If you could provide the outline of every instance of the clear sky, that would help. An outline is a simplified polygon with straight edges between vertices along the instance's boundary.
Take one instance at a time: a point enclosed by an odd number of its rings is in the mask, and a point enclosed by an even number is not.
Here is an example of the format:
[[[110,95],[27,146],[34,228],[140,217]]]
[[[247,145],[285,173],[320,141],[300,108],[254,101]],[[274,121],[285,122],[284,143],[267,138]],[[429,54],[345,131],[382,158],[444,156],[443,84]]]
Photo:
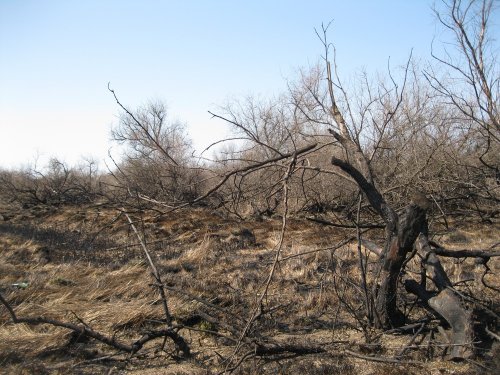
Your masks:
[[[109,81],[123,103],[131,110],[153,98],[167,102],[171,118],[186,122],[195,146],[200,149],[224,135],[225,125],[207,113],[232,99],[250,95],[268,97],[286,90],[286,81],[294,79],[299,68],[313,65],[321,56],[322,48],[313,30],[333,19],[329,38],[336,45],[340,70],[348,75],[362,68],[372,71],[385,68],[389,55],[394,65],[405,63],[412,47],[417,58],[429,59],[431,40],[439,33],[431,9],[431,0],[289,0],[211,0],[163,0],[0,0],[0,167],[9,168],[33,162],[38,154],[41,163],[52,155],[74,164],[83,156],[93,156],[98,160],[104,160],[110,147],[110,126],[117,121],[118,108],[107,88]]]

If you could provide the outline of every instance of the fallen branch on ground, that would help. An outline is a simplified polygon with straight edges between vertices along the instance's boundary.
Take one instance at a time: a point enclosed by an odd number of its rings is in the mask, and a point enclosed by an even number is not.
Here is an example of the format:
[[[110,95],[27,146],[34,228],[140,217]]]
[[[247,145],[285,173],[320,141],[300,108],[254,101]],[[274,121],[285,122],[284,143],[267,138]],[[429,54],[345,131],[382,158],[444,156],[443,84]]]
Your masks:
[[[326,220],[320,218],[312,217],[306,217],[307,220],[318,223],[323,225],[341,228],[352,229],[358,228],[365,229],[380,229],[385,228],[385,226],[381,224],[359,224],[361,225],[357,226],[354,224],[342,224],[336,223]]]
[[[114,337],[110,337],[94,330],[87,325],[83,324],[79,325],[48,318],[40,317],[18,317],[6,299],[0,293],[0,301],[8,311],[14,324],[20,324],[24,323],[30,325],[36,325],[47,324],[53,326],[67,329],[83,336],[91,338],[110,346],[118,350],[133,354],[137,352],[148,342],[161,337],[170,337],[175,343],[177,347],[184,355],[189,356],[190,352],[189,348],[184,340],[179,340],[179,335],[175,330],[170,328],[166,329],[147,332],[140,338],[130,344],[125,343],[118,340]]]
[[[482,258],[486,260],[492,257],[500,257],[500,251],[496,251],[490,250],[499,246],[500,243],[493,245],[490,249],[486,250],[463,249],[459,250],[452,250],[446,249],[441,245],[433,241],[429,241],[429,243],[433,248],[433,252],[437,255],[446,257],[461,258],[471,258],[469,257]]]

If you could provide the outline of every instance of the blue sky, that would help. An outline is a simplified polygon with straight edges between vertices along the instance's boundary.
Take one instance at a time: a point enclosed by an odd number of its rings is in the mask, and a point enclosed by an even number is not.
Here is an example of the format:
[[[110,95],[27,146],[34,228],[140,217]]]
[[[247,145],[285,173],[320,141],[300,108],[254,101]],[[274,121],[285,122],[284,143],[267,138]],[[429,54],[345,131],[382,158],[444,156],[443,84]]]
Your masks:
[[[313,65],[321,56],[322,48],[313,30],[333,19],[329,37],[337,49],[339,67],[345,78],[363,68],[371,72],[385,68],[389,55],[393,65],[405,63],[411,49],[417,58],[429,59],[431,39],[440,34],[431,11],[432,0],[372,0],[342,1],[338,0],[278,1],[222,1],[84,0],[0,0],[0,167],[15,167],[33,162],[38,155],[40,164],[53,155],[74,164],[83,156],[93,156],[99,160],[105,159],[109,148],[114,147],[109,141],[110,126],[115,123],[118,108],[107,88],[109,81],[124,105],[132,109],[151,99],[160,99],[167,103],[171,117],[187,123],[195,145],[199,149],[224,135],[226,126],[206,113],[233,99],[251,95],[265,97],[276,95],[286,90],[286,80],[293,80],[299,68]]]

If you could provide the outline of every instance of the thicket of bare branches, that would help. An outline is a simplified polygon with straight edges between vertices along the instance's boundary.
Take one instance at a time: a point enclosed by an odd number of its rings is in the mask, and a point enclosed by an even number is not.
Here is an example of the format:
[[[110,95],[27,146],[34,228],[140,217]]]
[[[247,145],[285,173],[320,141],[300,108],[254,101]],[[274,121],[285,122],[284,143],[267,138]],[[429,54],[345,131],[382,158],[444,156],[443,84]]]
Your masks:
[[[113,132],[113,139],[127,146],[125,157],[111,168],[105,194],[124,207],[152,207],[164,213],[203,202],[241,219],[281,215],[282,227],[269,272],[242,327],[225,326],[236,345],[233,353],[227,360],[226,370],[232,372],[250,355],[262,354],[316,352],[317,348],[265,345],[254,329],[261,318],[272,310],[265,300],[281,262],[289,215],[301,213],[317,223],[355,229],[360,277],[336,277],[334,281],[340,304],[361,326],[369,343],[372,329],[389,331],[412,325],[410,313],[400,307],[411,298],[440,321],[441,326],[450,326],[450,359],[467,360],[475,351],[471,306],[450,280],[441,262],[441,257],[478,258],[485,270],[481,280],[484,286],[493,289],[484,282],[490,258],[500,255],[493,249],[453,254],[431,239],[430,217],[438,217],[447,226],[451,215],[464,215],[488,223],[498,218],[500,194],[500,131],[498,105],[500,81],[499,68],[489,31],[494,2],[450,0],[436,13],[439,21],[454,37],[454,48],[424,67],[414,61],[411,52],[402,66],[388,68],[385,78],[371,79],[363,72],[348,86],[343,83],[335,59],[335,49],[328,39],[328,24],[316,32],[325,51],[318,65],[300,75],[281,96],[265,101],[248,98],[230,103],[211,116],[232,126],[233,137],[216,144],[227,143],[210,163],[202,164],[192,156],[192,149],[183,124],[168,120],[166,108],[160,102],[132,111],[127,109],[110,89],[121,110],[120,120]],[[78,190],[83,181],[61,163],[54,160],[48,173],[2,173],[3,190],[19,201],[44,204],[73,202],[83,190],[89,201],[96,183],[93,169],[89,167],[88,184]],[[355,303],[342,299],[339,290],[355,289]],[[408,272],[410,262],[417,263],[419,270]],[[378,229],[368,238],[364,229]],[[167,329],[172,327],[167,309]],[[371,259],[362,249],[374,254]],[[164,288],[158,275],[158,286]]]
[[[196,163],[192,155],[191,141],[186,133],[185,123],[169,120],[166,105],[160,102],[151,102],[135,111],[131,111],[121,104],[114,91],[110,90],[121,110],[119,122],[112,131],[112,139],[120,144],[124,145],[124,154],[119,162],[109,168],[113,179],[115,200],[122,200],[128,197],[139,197],[145,201],[154,202],[166,202],[170,205],[176,205],[194,199],[200,194],[202,174],[201,169],[195,168]]]
[[[26,208],[38,205],[55,206],[66,204],[80,204],[93,202],[103,194],[102,175],[98,170],[96,161],[90,159],[76,167],[70,167],[65,163],[53,157],[45,168],[40,168],[36,166],[29,167],[19,170],[6,170],[0,171],[0,196],[7,202],[14,202]]]

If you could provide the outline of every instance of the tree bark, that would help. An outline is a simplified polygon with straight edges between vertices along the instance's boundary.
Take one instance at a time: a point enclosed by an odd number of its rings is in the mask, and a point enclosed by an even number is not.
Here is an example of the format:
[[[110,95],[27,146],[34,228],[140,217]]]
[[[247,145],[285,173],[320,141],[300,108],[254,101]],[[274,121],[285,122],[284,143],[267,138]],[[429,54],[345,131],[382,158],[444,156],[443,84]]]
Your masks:
[[[451,327],[451,331],[450,343],[451,347],[449,359],[454,360],[459,360],[470,357],[473,353],[473,332],[470,314],[465,308],[456,294],[452,291],[452,285],[443,268],[438,258],[429,245],[428,237],[422,233],[416,241],[417,250],[423,256],[427,277],[431,279],[437,288],[439,292],[436,294],[429,293],[425,288],[425,280],[420,284],[413,280],[407,280],[404,287],[410,292],[417,295],[427,306],[437,313],[447,321]]]
[[[395,229],[386,240],[386,244],[384,250],[380,259],[378,277],[381,283],[376,292],[375,306],[377,319],[377,327],[387,329],[397,327],[405,323],[404,315],[397,309],[397,285],[400,274],[408,253],[412,250],[415,241],[420,232],[426,228],[427,217],[425,209],[413,203],[411,203],[397,221]]]
[[[396,213],[385,200],[372,181],[355,167],[349,163],[333,157],[331,162],[350,175],[356,182],[367,198],[373,209],[378,213],[385,223],[386,240],[384,249],[380,257],[379,266],[375,283],[375,317],[377,327],[385,329],[393,328],[404,324],[404,316],[397,308],[397,284],[406,256],[413,248],[414,243],[419,233],[427,229],[426,210],[430,207],[427,199],[421,194],[416,194],[403,214],[398,217]],[[344,140],[346,149],[352,142]],[[362,160],[358,160],[358,164],[363,164]],[[378,280],[382,280],[381,284],[377,285]]]

